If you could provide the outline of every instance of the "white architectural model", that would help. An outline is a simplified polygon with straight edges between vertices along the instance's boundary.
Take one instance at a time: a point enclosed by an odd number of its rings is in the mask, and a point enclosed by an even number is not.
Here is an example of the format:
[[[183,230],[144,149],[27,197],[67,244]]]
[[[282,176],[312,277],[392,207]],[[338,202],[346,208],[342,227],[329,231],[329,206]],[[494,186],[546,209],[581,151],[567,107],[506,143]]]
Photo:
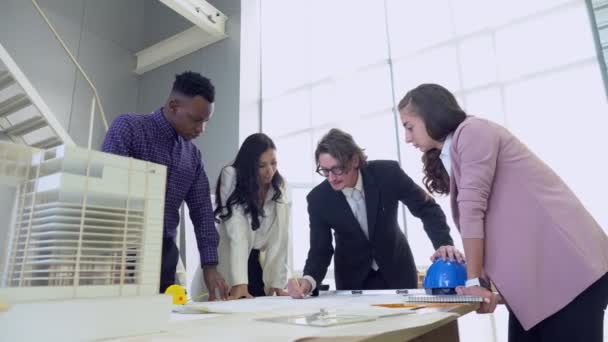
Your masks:
[[[100,338],[158,330],[167,320],[170,309],[170,297],[158,295],[162,249],[163,222],[166,170],[165,166],[71,146],[59,146],[45,151],[22,145],[0,142],[0,259],[0,303],[7,303],[12,307],[0,317],[0,331],[24,335],[13,327],[23,319],[31,319],[48,311],[58,316],[65,314],[68,324],[73,310],[80,311],[75,317],[83,330],[81,335],[69,335],[77,339]],[[127,313],[148,320],[147,326],[139,326],[117,315]],[[61,333],[55,324],[47,329],[40,329],[41,337],[53,332]],[[109,328],[97,333],[102,315]],[[39,309],[45,305],[57,305],[53,310]]]
[[[0,143],[0,183],[14,188],[12,217],[2,220],[3,230],[8,232],[2,254],[0,296],[16,301],[62,298],[145,295],[154,294],[158,292],[161,253],[166,166],[75,147],[61,146],[44,151],[20,145]]]

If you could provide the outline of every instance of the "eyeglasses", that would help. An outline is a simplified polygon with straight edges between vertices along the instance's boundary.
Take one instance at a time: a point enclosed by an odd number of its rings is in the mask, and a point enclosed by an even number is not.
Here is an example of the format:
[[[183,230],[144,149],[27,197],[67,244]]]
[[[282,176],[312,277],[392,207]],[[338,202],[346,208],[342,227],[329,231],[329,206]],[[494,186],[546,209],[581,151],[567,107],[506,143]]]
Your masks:
[[[329,177],[330,173],[334,175],[335,176],[339,176],[343,174],[344,174],[345,170],[343,167],[336,166],[329,169],[321,168],[319,165],[316,170],[316,173],[325,178]]]

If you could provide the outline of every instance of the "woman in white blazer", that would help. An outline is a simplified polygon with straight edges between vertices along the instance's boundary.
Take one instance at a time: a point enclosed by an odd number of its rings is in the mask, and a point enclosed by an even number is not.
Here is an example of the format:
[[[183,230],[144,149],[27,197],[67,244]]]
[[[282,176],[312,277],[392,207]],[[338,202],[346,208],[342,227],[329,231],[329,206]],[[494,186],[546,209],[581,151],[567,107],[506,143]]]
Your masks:
[[[287,283],[288,228],[290,212],[290,202],[288,198],[286,183],[277,169],[276,148],[272,140],[263,133],[255,133],[245,139],[233,163],[223,168],[217,183],[215,216],[218,223],[220,237],[218,270],[223,274],[230,289],[229,299],[249,298],[267,295],[288,295],[284,290]],[[192,288],[192,297],[195,298],[206,289]]]

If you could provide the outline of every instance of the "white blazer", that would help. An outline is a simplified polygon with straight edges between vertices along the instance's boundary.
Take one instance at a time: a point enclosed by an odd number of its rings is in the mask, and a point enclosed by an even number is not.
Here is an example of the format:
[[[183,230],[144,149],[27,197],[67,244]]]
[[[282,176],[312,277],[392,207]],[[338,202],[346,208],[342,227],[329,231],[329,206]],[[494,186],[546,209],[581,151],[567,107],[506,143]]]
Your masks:
[[[272,224],[266,234],[262,234],[260,229],[253,231],[251,227],[251,216],[245,214],[243,206],[239,205],[233,206],[232,217],[218,225],[220,240],[218,251],[219,257],[218,270],[224,277],[229,287],[240,284],[248,284],[248,258],[255,244],[260,247],[261,256],[260,260],[263,271],[263,281],[265,285],[265,293],[272,294],[272,288],[285,288],[287,283],[287,262],[289,246],[289,226],[291,202],[288,194],[286,181],[283,183],[281,199],[271,202],[266,205],[274,205],[274,217],[264,217],[264,220],[271,220]],[[236,169],[231,166],[227,166],[222,169],[221,175],[220,192],[223,206],[236,187]],[[194,298],[207,291],[204,281],[201,267],[198,267],[192,283],[191,294]]]

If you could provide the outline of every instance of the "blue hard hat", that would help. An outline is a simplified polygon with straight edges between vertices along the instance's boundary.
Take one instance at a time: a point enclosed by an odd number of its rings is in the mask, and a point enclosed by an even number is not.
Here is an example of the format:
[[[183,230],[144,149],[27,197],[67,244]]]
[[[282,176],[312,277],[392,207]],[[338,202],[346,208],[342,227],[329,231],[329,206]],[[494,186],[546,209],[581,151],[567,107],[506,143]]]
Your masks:
[[[433,294],[451,294],[455,293],[455,288],[458,286],[464,286],[467,278],[466,263],[460,263],[457,261],[444,260],[439,257],[428,269],[423,283],[423,287]]]

